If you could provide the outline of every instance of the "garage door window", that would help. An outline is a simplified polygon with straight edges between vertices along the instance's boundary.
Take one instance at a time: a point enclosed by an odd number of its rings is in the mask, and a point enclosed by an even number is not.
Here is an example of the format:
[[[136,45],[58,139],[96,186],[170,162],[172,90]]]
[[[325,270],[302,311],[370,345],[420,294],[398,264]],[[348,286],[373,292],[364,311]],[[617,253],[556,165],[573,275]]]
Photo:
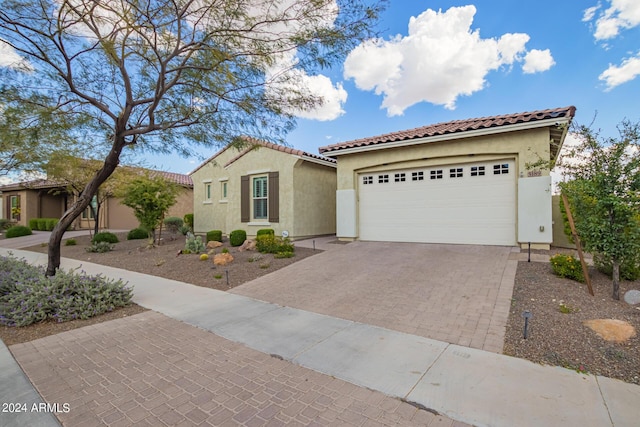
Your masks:
[[[463,177],[463,168],[451,168],[450,171],[450,178],[458,178]]]
[[[406,180],[406,174],[404,173],[396,173],[394,176],[394,181],[397,182],[405,182]]]
[[[494,175],[507,174],[509,173],[509,164],[505,163],[506,164],[498,164],[493,166],[494,171]]]
[[[378,183],[388,183],[389,181],[389,175],[387,174],[383,175],[378,175]]]
[[[434,170],[430,171],[430,178],[431,180],[438,179],[442,179],[443,177],[443,170]]]
[[[373,176],[364,176],[363,179],[363,184],[373,184]]]
[[[470,175],[473,177],[476,176],[484,176],[485,174],[485,166],[472,166]]]
[[[424,180],[424,173],[423,171],[419,171],[417,172],[412,172],[412,181],[420,181]]]

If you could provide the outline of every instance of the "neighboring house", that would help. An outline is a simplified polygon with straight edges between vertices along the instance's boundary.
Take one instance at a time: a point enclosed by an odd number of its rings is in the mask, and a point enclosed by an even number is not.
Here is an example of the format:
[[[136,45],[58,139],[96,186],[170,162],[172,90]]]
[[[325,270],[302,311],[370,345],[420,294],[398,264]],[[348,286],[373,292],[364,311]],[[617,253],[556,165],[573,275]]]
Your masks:
[[[354,240],[502,245],[526,245],[530,242],[537,247],[548,247],[553,235],[550,168],[554,165],[575,113],[575,107],[562,108],[448,122],[384,135],[345,142],[320,148],[320,154],[337,159],[337,236],[344,240]]]
[[[9,184],[0,187],[0,195],[2,199],[4,208],[1,217],[10,219],[22,225],[28,225],[31,218],[60,218],[73,202],[75,196],[67,192],[67,188],[57,182],[50,180],[42,179]],[[100,228],[107,229],[131,229],[139,226],[139,222],[135,217],[132,209],[121,204],[119,198],[110,197],[102,204],[100,212]],[[159,174],[180,186],[176,204],[169,209],[168,216],[178,216],[182,218],[186,213],[191,213],[193,206],[193,186],[190,178],[186,175],[159,171],[150,171],[151,175]],[[88,208],[75,220],[74,229],[93,229],[95,222],[92,209]]]
[[[194,231],[199,234],[212,230],[222,230],[225,235],[236,229],[244,229],[248,236],[255,236],[258,229],[272,228],[277,235],[287,235],[293,239],[335,233],[336,219],[335,203],[336,177],[336,164],[335,160],[283,146],[247,138],[247,145],[239,150],[230,145],[213,155],[190,174],[194,187]]]

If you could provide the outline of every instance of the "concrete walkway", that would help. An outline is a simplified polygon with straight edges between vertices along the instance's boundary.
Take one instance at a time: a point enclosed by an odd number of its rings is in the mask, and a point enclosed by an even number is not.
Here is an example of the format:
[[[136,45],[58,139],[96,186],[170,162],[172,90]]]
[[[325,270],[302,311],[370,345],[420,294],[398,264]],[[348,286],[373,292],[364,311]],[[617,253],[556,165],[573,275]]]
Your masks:
[[[429,408],[454,420],[478,426],[637,426],[640,403],[640,387],[607,378],[579,374],[562,368],[542,366],[523,360],[355,322],[265,302],[246,297],[108,267],[64,259],[63,268],[82,267],[87,273],[127,279],[135,288],[134,302],[170,317],[201,328],[233,342],[241,343],[255,350],[312,370],[407,401],[418,407]],[[43,263],[45,255],[14,250],[14,254],[34,263]]]

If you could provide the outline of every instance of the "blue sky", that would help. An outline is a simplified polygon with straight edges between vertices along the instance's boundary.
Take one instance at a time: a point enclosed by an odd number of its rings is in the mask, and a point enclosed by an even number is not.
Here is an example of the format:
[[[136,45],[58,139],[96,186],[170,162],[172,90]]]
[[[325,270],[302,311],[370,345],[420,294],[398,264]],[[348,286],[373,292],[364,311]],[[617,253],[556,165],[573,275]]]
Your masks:
[[[639,122],[640,70],[640,3],[636,0],[602,0],[518,2],[499,0],[466,2],[411,0],[392,0],[381,18],[380,27],[381,39],[356,48],[345,62],[326,72],[324,77],[310,77],[328,101],[322,110],[301,114],[297,128],[286,137],[289,145],[316,154],[319,146],[446,121],[575,105],[577,109],[576,122],[589,125],[597,111],[596,126],[608,135],[615,135],[615,125],[625,118]],[[147,165],[179,173],[189,173],[202,159],[183,159],[176,156],[151,156],[144,161]],[[216,149],[202,149],[201,158],[209,157]]]
[[[635,0],[599,1],[595,0],[519,2],[493,0],[469,2],[412,0],[391,2],[380,23],[382,41],[377,44],[378,52],[365,52],[349,67],[349,60],[326,73],[335,88],[340,85],[348,97],[338,108],[343,111],[336,118],[321,120],[300,117],[296,130],[286,137],[291,146],[317,154],[318,147],[343,141],[416,127],[444,121],[576,105],[576,122],[589,125],[597,112],[595,126],[614,136],[616,124],[624,118],[640,121],[640,108],[637,100],[640,95],[640,3]],[[200,163],[198,159],[177,159],[173,157],[148,159],[159,167],[186,174]],[[392,68],[390,58],[395,58],[395,76],[390,79],[385,67]],[[394,104],[391,109],[383,107],[386,98],[395,98],[386,105]],[[409,24],[413,17],[414,32],[409,36]],[[507,47],[495,47],[501,39]],[[512,55],[511,50],[524,48]],[[207,157],[213,150],[201,154]]]

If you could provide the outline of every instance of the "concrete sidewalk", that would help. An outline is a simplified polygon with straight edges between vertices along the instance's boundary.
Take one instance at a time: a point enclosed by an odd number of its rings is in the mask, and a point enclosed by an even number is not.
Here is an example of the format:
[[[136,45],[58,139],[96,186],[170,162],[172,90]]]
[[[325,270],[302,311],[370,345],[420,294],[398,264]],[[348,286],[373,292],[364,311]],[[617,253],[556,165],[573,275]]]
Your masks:
[[[478,426],[539,426],[543,425],[616,426],[637,426],[640,403],[640,387],[607,378],[579,374],[562,368],[542,366],[520,359],[446,343],[356,322],[340,319],[165,279],[93,264],[63,259],[63,269],[80,267],[89,273],[128,280],[135,289],[134,301],[141,305],[264,353],[276,355],[294,363],[434,410],[453,419]],[[46,262],[46,255],[14,250],[14,254],[36,264]]]

